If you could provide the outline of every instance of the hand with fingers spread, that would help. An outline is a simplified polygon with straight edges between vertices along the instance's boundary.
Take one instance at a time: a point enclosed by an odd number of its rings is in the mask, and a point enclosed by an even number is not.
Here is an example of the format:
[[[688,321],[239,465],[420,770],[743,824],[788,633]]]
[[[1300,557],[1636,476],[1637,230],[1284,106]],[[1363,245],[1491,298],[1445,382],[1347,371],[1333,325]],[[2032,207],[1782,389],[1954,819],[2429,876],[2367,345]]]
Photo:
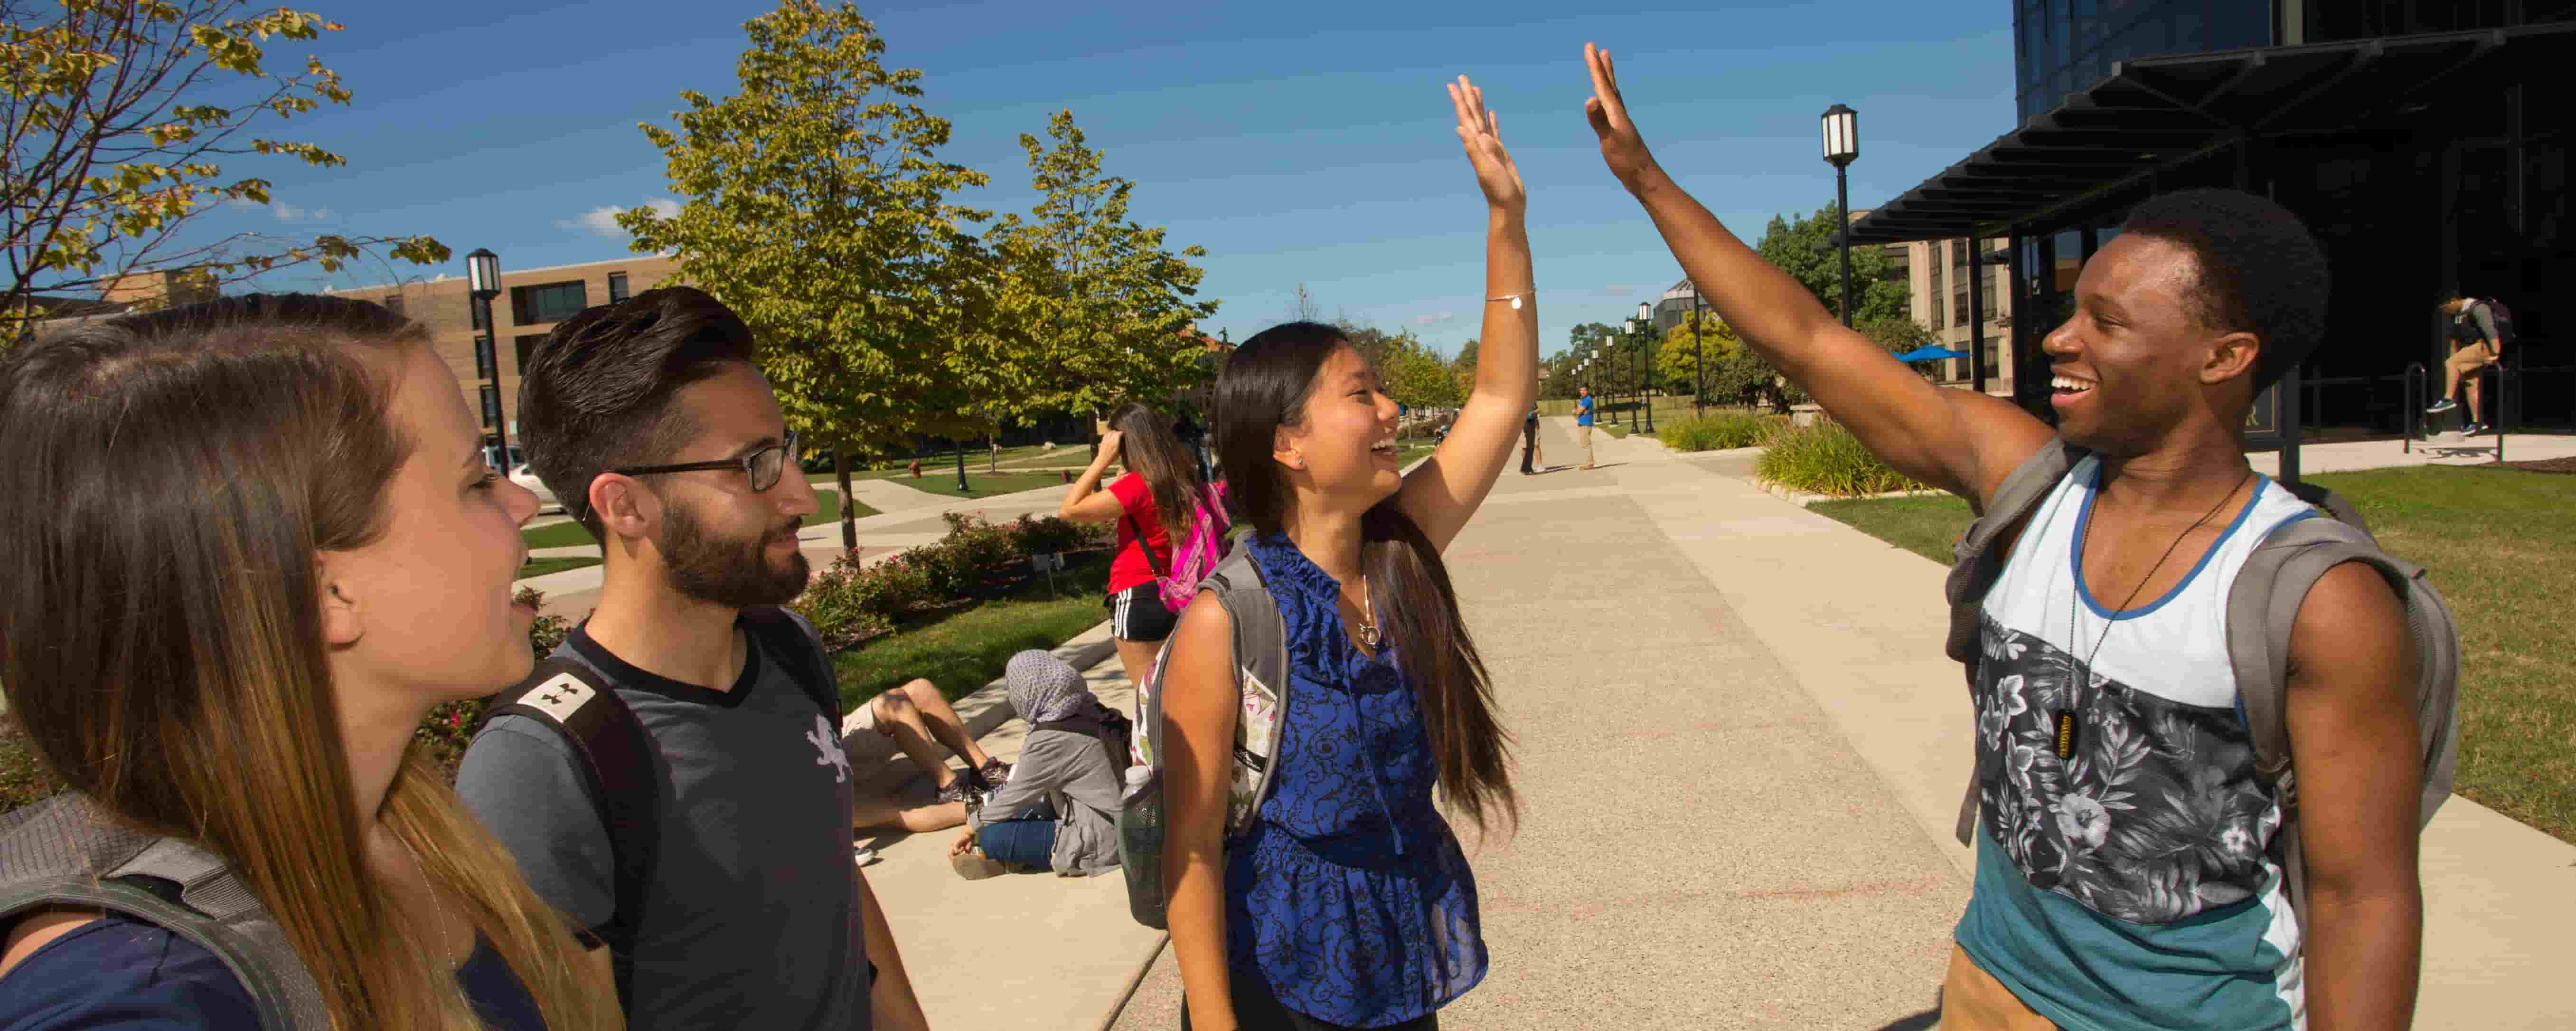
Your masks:
[[[1647,174],[1656,167],[1654,160],[1628,113],[1617,85],[1613,58],[1606,49],[1587,42],[1585,54],[1595,94],[1584,103],[1587,120],[1597,135],[1604,160],[1611,171],[1631,193],[1637,192]]]
[[[1479,186],[1491,207],[1517,215],[1525,209],[1526,194],[1517,169],[1499,137],[1498,116],[1486,108],[1482,92],[1462,74],[1448,89],[1458,120],[1456,130],[1475,170]]]

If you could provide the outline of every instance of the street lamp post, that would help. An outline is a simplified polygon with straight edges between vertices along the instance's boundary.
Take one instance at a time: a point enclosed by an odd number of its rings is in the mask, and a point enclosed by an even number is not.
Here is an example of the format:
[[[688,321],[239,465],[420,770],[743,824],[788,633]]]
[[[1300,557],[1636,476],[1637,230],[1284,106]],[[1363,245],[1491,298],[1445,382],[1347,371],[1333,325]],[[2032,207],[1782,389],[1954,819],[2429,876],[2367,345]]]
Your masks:
[[[1632,394],[1641,405],[1643,398],[1642,379],[1636,375],[1636,364],[1633,358],[1623,355],[1620,364],[1622,371],[1628,373],[1631,380]],[[1638,320],[1634,317],[1624,320],[1624,329],[1628,344],[1633,344],[1638,330]],[[1633,408],[1628,412],[1629,428],[1633,433],[1637,427],[1637,410]],[[1622,350],[1629,350],[1624,345]]]
[[[514,472],[509,459],[509,431],[505,401],[500,395],[496,347],[497,329],[493,318],[492,301],[502,291],[496,253],[486,248],[478,248],[467,255],[470,302],[480,331],[474,342],[479,369],[489,372],[489,383],[478,385],[478,390],[489,390],[494,403],[492,415],[499,442],[498,455],[500,470],[504,475]]]
[[[1704,347],[1701,297],[1694,280],[1690,282],[1693,303],[1692,307],[1691,326],[1693,330],[1694,374],[1694,417],[1704,416]]]
[[[1641,393],[1641,402],[1645,407],[1646,432],[1650,435],[1656,433],[1651,404],[1651,395],[1645,393],[1645,388],[1651,387],[1654,371],[1651,351],[1656,332],[1652,316],[1652,304],[1640,301],[1637,308],[1637,318],[1644,335],[1639,342],[1639,358]]]
[[[1850,223],[1847,184],[1847,167],[1857,156],[1856,111],[1838,102],[1821,115],[1824,160],[1836,167],[1838,224],[1834,228],[1839,251],[1841,313],[1843,325],[1852,326],[1851,272],[1848,233]]]

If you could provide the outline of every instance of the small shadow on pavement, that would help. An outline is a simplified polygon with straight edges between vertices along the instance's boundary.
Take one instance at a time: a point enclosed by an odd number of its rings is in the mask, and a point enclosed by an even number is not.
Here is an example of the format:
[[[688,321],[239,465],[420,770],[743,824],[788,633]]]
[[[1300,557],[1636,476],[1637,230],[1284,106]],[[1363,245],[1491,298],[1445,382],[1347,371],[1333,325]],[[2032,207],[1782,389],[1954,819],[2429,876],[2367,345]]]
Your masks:
[[[1936,1027],[1939,1020],[1940,1012],[1937,1008],[1906,1016],[1875,1030],[1877,1031],[1930,1031]]]

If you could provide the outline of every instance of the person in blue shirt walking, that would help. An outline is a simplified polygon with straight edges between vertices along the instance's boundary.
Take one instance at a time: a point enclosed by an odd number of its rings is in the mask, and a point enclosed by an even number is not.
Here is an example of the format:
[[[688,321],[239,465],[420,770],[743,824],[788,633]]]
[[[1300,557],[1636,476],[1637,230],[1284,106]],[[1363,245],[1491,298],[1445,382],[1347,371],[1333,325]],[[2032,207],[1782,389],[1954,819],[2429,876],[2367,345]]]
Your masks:
[[[1332,325],[1290,322],[1255,335],[1231,356],[1216,385],[1217,443],[1240,515],[1255,529],[1246,545],[1281,613],[1292,662],[1272,790],[1243,836],[1224,839],[1238,707],[1228,615],[1204,594],[1184,612],[1165,658],[1162,746],[1166,748],[1168,923],[1185,990],[1184,1031],[1436,1028],[1438,1010],[1477,985],[1488,969],[1472,872],[1439,802],[1485,829],[1505,833],[1518,818],[1504,731],[1440,554],[1465,526],[1500,475],[1536,393],[1536,317],[1523,187],[1479,92],[1462,77],[1451,89],[1460,135],[1488,205],[1483,353],[1474,390],[1442,445],[1408,478],[1395,455],[1396,407],[1367,361]]]
[[[1596,468],[1596,459],[1593,451],[1592,436],[1595,402],[1588,387],[1583,387],[1577,402],[1576,431],[1578,444],[1584,449],[1586,457],[1580,468],[1587,470]]]

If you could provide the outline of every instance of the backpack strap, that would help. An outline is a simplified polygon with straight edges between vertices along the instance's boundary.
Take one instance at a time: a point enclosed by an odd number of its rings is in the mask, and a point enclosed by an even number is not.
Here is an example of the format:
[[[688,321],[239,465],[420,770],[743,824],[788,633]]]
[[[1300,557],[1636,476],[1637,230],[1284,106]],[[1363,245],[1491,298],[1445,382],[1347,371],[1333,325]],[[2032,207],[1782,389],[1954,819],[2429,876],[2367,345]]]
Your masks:
[[[658,859],[662,792],[651,739],[632,711],[590,667],[571,658],[551,657],[539,662],[527,680],[491,698],[482,725],[501,715],[519,715],[556,729],[573,747],[611,847],[614,912],[607,923],[581,931],[586,942],[600,942],[610,947],[621,1008],[633,1011],[633,953]]]
[[[2376,570],[2395,592],[2404,610],[2411,654],[2416,662],[2411,686],[2418,705],[2425,777],[2418,819],[2427,824],[2450,792],[2456,768],[2456,728],[2453,721],[2458,662],[2456,633],[2446,602],[2429,586],[2422,568],[2385,553],[2362,525],[2348,502],[2329,491],[2304,485],[2292,493],[2326,509],[2331,518],[2297,517],[2275,528],[2245,561],[2231,586],[2227,609],[2227,643],[2238,692],[2239,713],[2254,744],[2258,772],[2273,785],[2283,816],[2287,889],[2298,917],[2305,921],[2304,867],[2297,812],[2298,795],[2286,717],[2286,694],[2291,642],[2300,608],[2315,583],[2332,568],[2354,561]]]
[[[66,793],[14,812],[0,841],[0,866],[12,875],[0,890],[0,927],[39,907],[73,906],[111,911],[156,925],[208,950],[237,978],[251,998],[263,1031],[328,1031],[332,1022],[311,974],[264,906],[242,886],[223,860],[184,840],[146,835],[122,828],[83,796]]]
[[[840,714],[837,676],[816,632],[802,616],[784,607],[764,606],[742,610],[742,615],[748,634],[764,645],[771,654],[780,656],[791,665],[795,681],[829,721],[837,725]]]
[[[1249,827],[1275,783],[1275,757],[1280,728],[1286,722],[1292,699],[1284,618],[1249,547],[1236,550],[1201,582],[1203,589],[1212,590],[1232,622],[1234,666],[1238,690],[1246,700],[1238,709],[1238,736],[1235,760],[1239,767],[1250,772],[1252,781],[1248,795],[1237,800],[1242,807],[1229,815],[1228,834],[1239,834]]]
[[[1146,558],[1148,565],[1158,580],[1170,579],[1170,575],[1151,548],[1141,524],[1132,512],[1123,513],[1123,518],[1127,524],[1135,541],[1136,545]]]
[[[1948,656],[1963,665],[1964,675],[1973,689],[1982,655],[1982,604],[2009,560],[2009,550],[1994,546],[2007,534],[2018,531],[2087,452],[2067,444],[2062,438],[2053,436],[2010,473],[1954,545],[1954,562],[1945,582],[1945,596],[1952,610],[1946,649]],[[1979,787],[1973,763],[1954,831],[1963,846],[1971,842],[1979,804]]]

